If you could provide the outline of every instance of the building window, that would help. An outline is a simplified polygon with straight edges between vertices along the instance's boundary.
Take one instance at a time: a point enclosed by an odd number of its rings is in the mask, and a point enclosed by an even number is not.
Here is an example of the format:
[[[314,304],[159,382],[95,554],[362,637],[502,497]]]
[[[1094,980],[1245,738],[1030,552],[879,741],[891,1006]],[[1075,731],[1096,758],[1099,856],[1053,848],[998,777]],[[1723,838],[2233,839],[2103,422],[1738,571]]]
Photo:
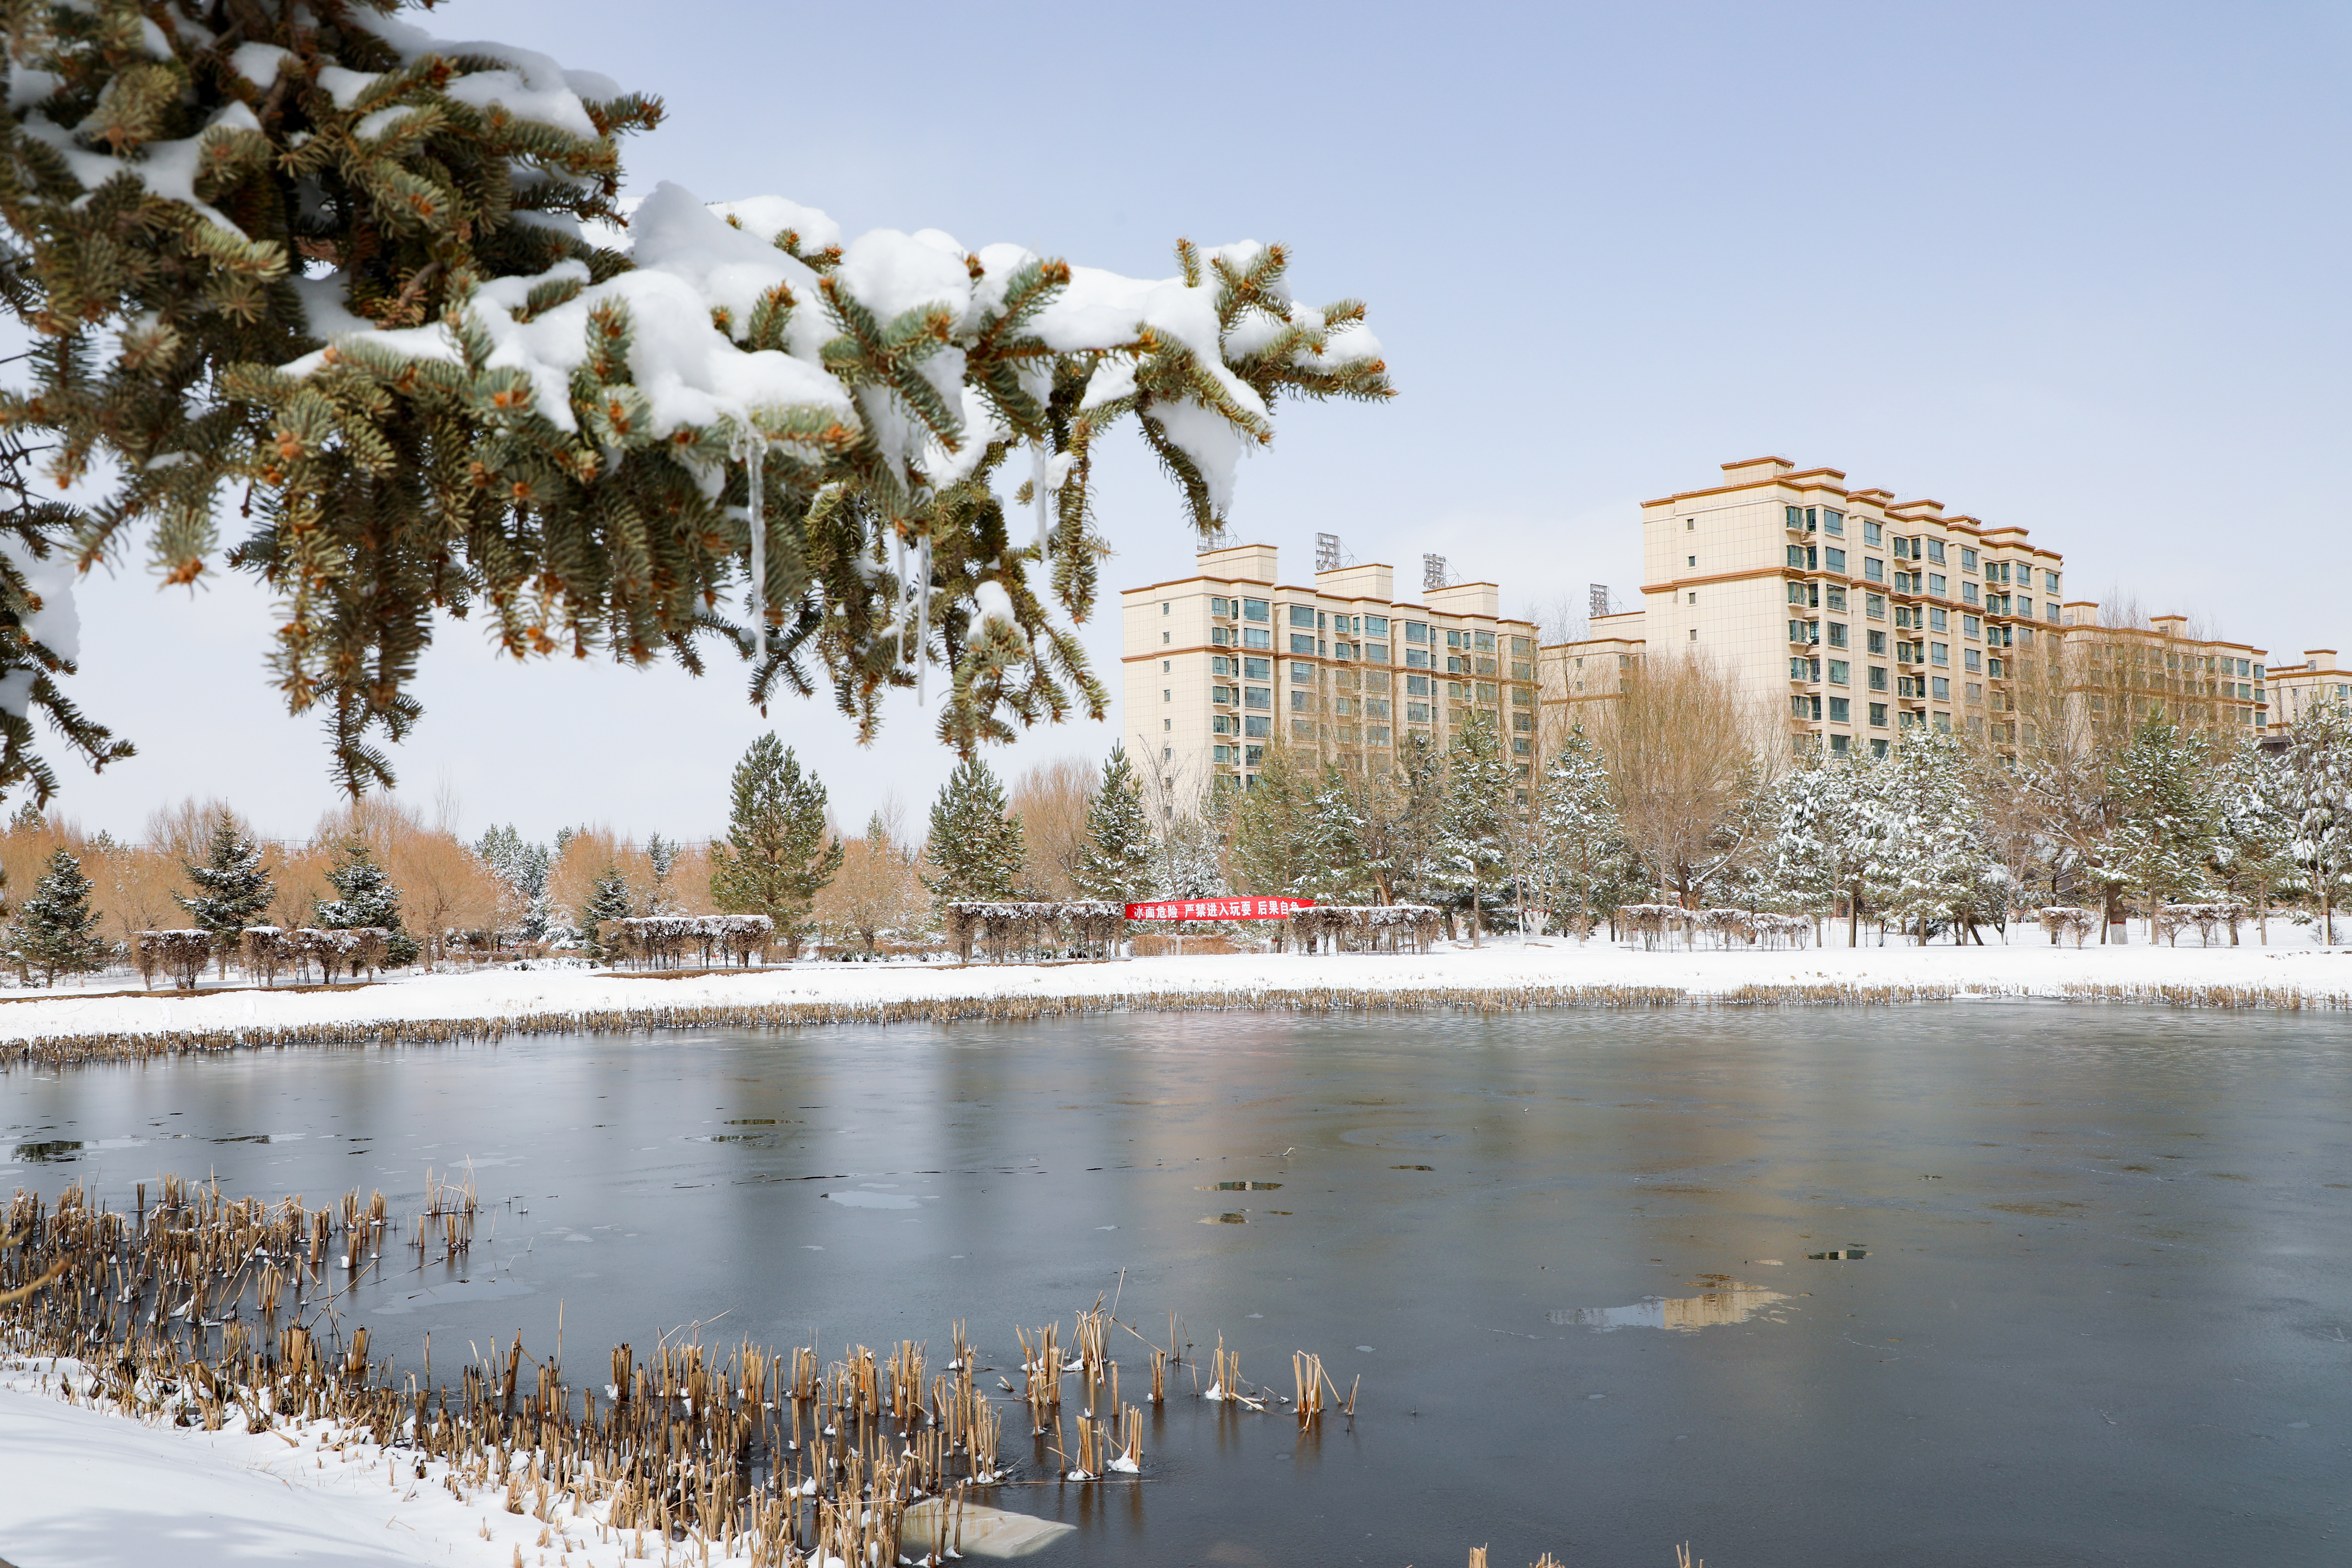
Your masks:
[[[1404,623],[1404,640],[1410,643],[1426,644],[1430,641],[1429,627],[1425,623]]]
[[[1886,605],[1884,595],[1870,594],[1865,595],[1865,614],[1868,618],[1876,619],[1885,619]]]
[[[1882,692],[1887,689],[1887,670],[1885,667],[1873,666],[1868,668],[1868,685],[1870,689]]]
[[[1930,658],[1929,661],[1932,665],[1948,667],[1949,661],[1949,653],[1948,645],[1944,643],[1930,643],[1929,647]]]
[[[1695,569],[1697,561],[1695,554],[1686,557],[1686,564],[1688,568]]]
[[[1695,642],[1697,637],[1697,631],[1696,627],[1688,629],[1687,640]]]
[[[2043,586],[2045,593],[2054,595],[2060,594],[2059,577],[2056,573],[2044,571],[2043,575]]]
[[[1831,738],[1831,750],[1833,754],[1843,755],[1848,753],[1851,744],[1851,738],[1843,734],[1833,734]]]
[[[1945,563],[1947,560],[1945,546],[1942,541],[1931,539],[1927,542],[1927,559],[1932,563],[1939,564]]]
[[[1961,586],[1961,597],[1964,603],[1976,605],[1979,601],[1978,584],[1972,582],[1964,582]]]
[[[1407,721],[1411,723],[1427,723],[1432,721],[1431,705],[1425,702],[1409,702],[1407,706]]]
[[[1381,664],[1387,664],[1390,660],[1390,644],[1375,642],[1364,645],[1365,657],[1368,662]]]
[[[1289,705],[1293,712],[1314,712],[1315,700],[1314,693],[1307,690],[1292,690]]]
[[[1874,702],[1868,704],[1867,714],[1869,726],[1885,728],[1887,723],[1888,704]],[[1884,751],[1881,749],[1877,754],[1884,755]],[[1884,743],[1880,742],[1882,748]]]
[[[1823,509],[1822,512],[1822,531],[1829,535],[1843,537],[1844,515],[1833,510]]]
[[[1287,609],[1287,621],[1292,627],[1303,627],[1312,630],[1317,626],[1317,613],[1311,605],[1293,605]]]
[[[1845,660],[1828,660],[1828,679],[1831,684],[1841,685],[1849,684],[1849,665]]]
[[[1840,622],[1831,622],[1827,624],[1828,637],[1828,645],[1833,647],[1843,648],[1849,647],[1847,624]]]
[[[1927,618],[1929,628],[1934,630],[1944,631],[1948,629],[1948,614],[1947,610],[1939,606],[1929,607]]]
[[[1885,582],[1885,563],[1881,558],[1865,556],[1864,563],[1864,574],[1866,579],[1873,582]]]
[[[1964,616],[1962,619],[1964,636],[1970,639],[1979,638],[1981,623],[1979,617],[1972,616]]]
[[[1951,732],[1950,716],[1948,712],[1937,711],[1933,716],[1934,727],[1937,732],[1947,734]]]
[[[1847,591],[1842,586],[1832,585],[1826,588],[1825,602],[1828,609],[1838,612],[1844,612],[1847,608]]]
[[[1163,689],[1163,702],[1172,701],[1172,689]]]
[[[1864,542],[1870,546],[1880,546],[1883,542],[1883,527],[1878,521],[1865,520],[1863,524]]]
[[[1210,601],[1211,611],[1213,617],[1228,618],[1235,614],[1235,601],[1223,597],[1212,597]]]
[[[1391,718],[1391,706],[1390,700],[1384,698],[1366,699],[1364,705],[1364,711],[1367,717],[1383,720]]]
[[[1973,648],[1963,649],[1964,668],[1971,672],[1978,672],[1980,668],[1981,656],[1979,650]]]
[[[1846,568],[1846,553],[1844,550],[1834,547],[1824,547],[1822,551],[1823,570],[1843,574]]]
[[[1405,685],[1408,696],[1426,697],[1432,695],[1432,678],[1426,675],[1407,674]]]
[[[1927,574],[1928,587],[1927,591],[1930,595],[1940,597],[1948,595],[1948,579],[1943,574]]]
[[[2055,600],[2045,602],[2045,619],[2050,622],[2054,623],[2060,619],[2060,605]]]
[[[1686,602],[1691,605],[1696,605],[1696,595],[1695,591],[1692,591],[1687,594]]]
[[[1256,599],[1245,599],[1242,601],[1244,620],[1267,622],[1270,617],[1270,601]]]
[[[1267,658],[1244,658],[1242,661],[1244,678],[1254,680],[1271,680],[1271,660]]]
[[[1785,563],[1789,569],[1801,571],[1805,569],[1806,549],[1802,546],[1791,544],[1786,547]]]
[[[1965,684],[1965,700],[1971,704],[1980,704],[1982,700],[1982,688],[1979,683],[1969,682]]]
[[[1234,716],[1223,713],[1212,714],[1212,734],[1230,734],[1237,732],[1237,724]]]
[[[1930,683],[1930,695],[1934,700],[1949,701],[1949,679],[1945,677],[1932,677]]]
[[[1494,652],[1496,648],[1496,633],[1482,630],[1475,633],[1475,650],[1480,652]]]
[[[1171,614],[1171,603],[1166,601],[1161,601],[1161,607],[1163,617],[1167,616]]]
[[[1244,722],[1244,732],[1246,737],[1257,739],[1271,738],[1271,717],[1245,716]]]
[[[1961,567],[1964,572],[1974,574],[1979,570],[1979,556],[1977,551],[1972,548],[1963,546],[1960,551]]]
[[[1791,697],[1792,717],[1801,721],[1818,721],[1821,718],[1821,699],[1817,696],[1795,695]]]
[[[1229,743],[1213,745],[1213,762],[1219,764],[1230,764],[1237,760],[1238,748]]]
[[[1244,646],[1250,649],[1271,650],[1271,635],[1268,630],[1255,627],[1244,627],[1243,632]]]
[[[1251,710],[1270,710],[1272,706],[1270,689],[1264,687],[1249,687],[1244,689],[1244,707]]]
[[[1172,731],[1172,719],[1163,719],[1163,732]]]
[[[1845,698],[1833,696],[1828,700],[1829,722],[1842,724],[1850,722],[1850,700]]]

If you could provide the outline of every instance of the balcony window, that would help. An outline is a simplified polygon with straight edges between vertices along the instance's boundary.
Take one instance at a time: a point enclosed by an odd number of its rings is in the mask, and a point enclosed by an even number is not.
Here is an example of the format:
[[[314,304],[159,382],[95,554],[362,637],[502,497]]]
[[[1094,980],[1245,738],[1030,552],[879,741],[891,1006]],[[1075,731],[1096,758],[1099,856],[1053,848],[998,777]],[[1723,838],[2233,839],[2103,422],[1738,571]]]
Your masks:
[[[1237,700],[1235,689],[1226,685],[1216,685],[1212,687],[1211,697],[1213,704],[1231,704]]]
[[[1426,668],[1431,666],[1432,654],[1424,648],[1408,647],[1405,653],[1407,667]]]
[[[1868,686],[1871,690],[1884,692],[1888,689],[1887,679],[1888,672],[1885,667],[1871,665],[1868,668]]]
[[[1244,627],[1243,632],[1243,644],[1247,649],[1271,650],[1271,635],[1268,630],[1256,627]]]
[[[1236,640],[1234,634],[1224,626],[1212,626],[1211,631],[1211,639],[1213,646],[1232,646]]]
[[[1404,626],[1404,640],[1409,643],[1426,644],[1430,641],[1430,628],[1426,624],[1407,622]]]
[[[1931,563],[1940,564],[1946,563],[1947,558],[1944,542],[1939,540],[1931,539],[1927,542],[1927,559]]]
[[[1237,732],[1238,725],[1236,718],[1232,715],[1220,713],[1212,715],[1212,734],[1232,734]]]
[[[1356,645],[1342,641],[1335,641],[1332,645],[1332,658],[1341,660],[1354,660],[1357,651]]]
[[[1864,602],[1866,617],[1874,619],[1884,619],[1886,612],[1886,602],[1885,596],[1877,594],[1865,595]]]
[[[1475,650],[1480,652],[1495,652],[1496,648],[1496,634],[1490,631],[1478,631],[1474,634]]]
[[[1236,762],[1239,748],[1231,744],[1214,744],[1213,748],[1213,762],[1221,764],[1229,764]]]
[[[1424,702],[1407,702],[1407,721],[1411,723],[1427,723],[1432,721],[1432,712],[1431,704]]]
[[[1271,680],[1271,660],[1267,658],[1244,658],[1242,661],[1244,678],[1253,680]]]
[[[1368,662],[1383,665],[1390,662],[1390,645],[1383,642],[1372,642],[1365,645],[1365,658]]]
[[[1317,627],[1317,611],[1310,605],[1295,605],[1289,606],[1287,615],[1288,624],[1294,627],[1302,627],[1311,630]]]
[[[1313,684],[1315,680],[1315,667],[1309,664],[1294,662],[1289,667],[1290,679],[1293,684]]]
[[[1497,700],[1496,684],[1489,682],[1481,681],[1475,683],[1476,701],[1482,705],[1493,706]]]
[[[1944,574],[1927,574],[1928,594],[1938,597],[1948,596],[1948,579]]]
[[[1268,687],[1249,687],[1244,689],[1244,707],[1251,710],[1270,710],[1272,707],[1272,692]]]
[[[1511,717],[1511,728],[1516,732],[1531,733],[1534,728],[1534,716],[1530,713],[1514,712]]]
[[[1235,605],[1234,600],[1228,598],[1213,596],[1210,601],[1211,612],[1213,617],[1231,618],[1235,613]]]
[[[1269,739],[1272,731],[1270,717],[1250,716],[1244,715],[1244,738],[1258,739]]]
[[[1949,651],[1948,644],[1938,642],[1929,644],[1929,663],[1936,666],[1949,667]]]
[[[1832,622],[1827,625],[1828,637],[1828,646],[1843,649],[1849,646],[1847,624],[1840,622]]]
[[[1831,723],[1843,724],[1851,722],[1850,700],[1841,697],[1831,697],[1828,702],[1828,717]]]
[[[1789,662],[1790,668],[1790,678],[1791,681],[1802,682],[1807,679],[1807,670],[1808,661],[1803,656],[1791,656]]]
[[[1899,560],[1915,558],[1912,542],[1909,539],[1897,536],[1893,542],[1893,553],[1895,559]]]
[[[1833,510],[1823,509],[1821,513],[1822,532],[1832,536],[1843,537],[1844,532],[1844,514]]]
[[[1846,553],[1844,550],[1834,547],[1824,547],[1822,551],[1823,569],[1830,572],[1843,573],[1846,568]]]
[[[1826,588],[1825,595],[1826,608],[1842,613],[1847,611],[1847,590],[1841,586],[1831,585]]]
[[[1788,569],[1801,571],[1805,569],[1806,562],[1806,547],[1792,544],[1786,547],[1785,563]]]
[[[1362,632],[1366,637],[1389,637],[1390,627],[1389,617],[1379,616],[1367,616],[1362,618]]]
[[[1821,717],[1821,699],[1816,696],[1796,695],[1791,698],[1792,716],[1800,721],[1818,721]]]
[[[1432,695],[1432,678],[1426,675],[1407,675],[1406,679],[1406,689],[1408,696],[1416,696],[1426,697]]]
[[[1391,718],[1391,705],[1389,700],[1384,698],[1373,698],[1365,700],[1363,706],[1365,715],[1370,718],[1384,720]]]
[[[1863,524],[1863,537],[1865,545],[1875,547],[1883,544],[1883,525],[1877,521],[1865,520]]]
[[[1927,618],[1929,629],[1939,631],[1948,631],[1948,613],[1941,606],[1928,608]]]
[[[1258,599],[1244,599],[1242,603],[1243,610],[1242,618],[1248,621],[1267,622],[1270,617],[1270,601]]]

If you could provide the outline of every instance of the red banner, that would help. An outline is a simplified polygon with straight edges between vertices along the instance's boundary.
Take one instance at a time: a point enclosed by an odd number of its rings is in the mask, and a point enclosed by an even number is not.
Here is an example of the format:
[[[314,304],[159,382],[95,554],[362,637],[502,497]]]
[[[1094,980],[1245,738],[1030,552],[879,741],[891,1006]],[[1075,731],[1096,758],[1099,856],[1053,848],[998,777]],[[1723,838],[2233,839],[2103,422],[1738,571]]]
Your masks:
[[[1314,900],[1307,899],[1238,897],[1133,903],[1125,904],[1125,918],[1130,921],[1218,921],[1284,919],[1295,911],[1315,907]]]

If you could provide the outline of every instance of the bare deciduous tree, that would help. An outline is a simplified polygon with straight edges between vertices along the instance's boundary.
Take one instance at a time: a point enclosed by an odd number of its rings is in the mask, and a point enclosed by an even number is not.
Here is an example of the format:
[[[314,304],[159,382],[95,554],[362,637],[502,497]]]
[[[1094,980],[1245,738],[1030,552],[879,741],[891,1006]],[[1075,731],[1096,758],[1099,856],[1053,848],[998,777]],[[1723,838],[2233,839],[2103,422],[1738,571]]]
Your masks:
[[[1737,682],[1706,654],[1695,653],[1645,658],[1626,672],[1621,695],[1603,706],[1598,733],[1627,840],[1654,871],[1664,900],[1693,907],[1703,890],[1750,847],[1746,809],[1781,752],[1754,706],[1741,697]]]

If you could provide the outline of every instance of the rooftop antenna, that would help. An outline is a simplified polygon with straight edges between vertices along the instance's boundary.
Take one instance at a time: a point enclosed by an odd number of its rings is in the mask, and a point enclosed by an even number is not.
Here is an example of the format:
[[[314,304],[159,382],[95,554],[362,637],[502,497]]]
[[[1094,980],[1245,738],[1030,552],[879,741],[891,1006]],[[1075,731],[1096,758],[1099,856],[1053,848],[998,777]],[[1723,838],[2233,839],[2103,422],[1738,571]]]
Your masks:
[[[1448,563],[1444,556],[1424,552],[1423,586],[1425,591],[1444,588],[1449,580]]]
[[[1343,565],[1341,542],[1337,533],[1318,532],[1315,535],[1316,544],[1316,570],[1318,574],[1339,570]]]
[[[1611,614],[1611,592],[1608,585],[1601,584],[1591,584],[1589,587],[1589,615],[1595,616],[1604,616]]]

